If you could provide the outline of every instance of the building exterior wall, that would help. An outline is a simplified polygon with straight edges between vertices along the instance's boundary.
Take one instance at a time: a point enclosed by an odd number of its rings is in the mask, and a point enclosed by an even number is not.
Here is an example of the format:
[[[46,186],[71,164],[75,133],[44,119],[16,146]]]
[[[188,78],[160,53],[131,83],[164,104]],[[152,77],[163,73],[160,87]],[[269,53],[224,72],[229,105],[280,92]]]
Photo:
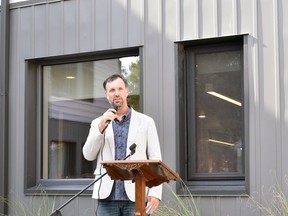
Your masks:
[[[46,57],[138,46],[143,46],[143,90],[144,112],[154,118],[157,126],[163,154],[163,161],[171,168],[177,171],[177,139],[175,93],[176,86],[175,77],[175,42],[188,40],[244,34],[249,34],[248,51],[249,88],[245,91],[249,99],[249,187],[250,193],[259,192],[264,187],[270,187],[274,181],[274,171],[279,179],[280,185],[285,186],[284,178],[288,171],[287,163],[288,139],[288,94],[288,66],[287,57],[288,41],[288,21],[284,18],[284,14],[288,9],[288,2],[284,0],[209,0],[203,1],[189,0],[67,0],[65,1],[45,1],[37,4],[33,1],[11,4],[10,9],[9,117],[9,191],[11,199],[17,197],[28,202],[32,198],[23,194],[24,188],[24,147],[25,133],[24,129],[25,85],[25,59]],[[219,215],[247,216],[261,214],[246,206],[246,196],[241,198],[237,196],[221,197],[198,196],[194,198],[203,215]],[[87,210],[92,215],[95,208],[95,203],[90,196],[81,196],[68,207],[63,209],[63,215],[87,215]],[[56,197],[57,207],[70,198],[66,196]]]
[[[0,156],[1,160],[0,164],[0,197],[7,197],[8,195],[8,145],[8,115],[9,111],[8,102],[9,93],[8,95],[9,87],[9,43],[8,45],[9,37],[9,4],[3,1],[1,8],[0,17],[0,138]],[[0,205],[1,212],[7,212],[8,208],[2,201]]]

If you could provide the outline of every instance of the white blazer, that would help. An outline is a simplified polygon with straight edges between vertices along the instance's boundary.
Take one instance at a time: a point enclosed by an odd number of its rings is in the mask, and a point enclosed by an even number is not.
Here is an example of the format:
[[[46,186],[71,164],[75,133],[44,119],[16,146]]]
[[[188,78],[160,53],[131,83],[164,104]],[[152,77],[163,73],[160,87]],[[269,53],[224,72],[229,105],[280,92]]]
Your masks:
[[[162,160],[158,135],[154,120],[148,116],[138,112],[131,108],[131,116],[127,144],[127,156],[130,152],[129,147],[134,143],[137,145],[135,154],[130,157],[131,160]],[[96,178],[105,173],[106,171],[99,162],[103,160],[114,160],[115,151],[114,144],[114,135],[112,125],[110,123],[106,130],[105,135],[100,133],[98,126],[101,116],[92,121],[88,137],[83,147],[83,154],[85,158],[90,161],[97,159],[97,166],[94,173]],[[106,199],[111,193],[114,181],[111,179],[109,175],[105,175],[103,178],[95,183],[92,197],[96,199]],[[135,185],[130,181],[124,181],[125,189],[128,197],[131,201],[135,201]],[[156,197],[161,200],[162,192],[162,185],[150,188],[147,188],[147,195]],[[100,150],[103,145],[103,151]]]

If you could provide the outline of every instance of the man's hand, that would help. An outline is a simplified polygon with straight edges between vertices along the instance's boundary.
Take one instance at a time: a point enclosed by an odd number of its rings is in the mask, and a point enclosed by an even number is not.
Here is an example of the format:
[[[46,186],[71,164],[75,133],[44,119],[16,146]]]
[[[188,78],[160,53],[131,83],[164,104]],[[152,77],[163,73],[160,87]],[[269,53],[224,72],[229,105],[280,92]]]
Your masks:
[[[148,202],[146,208],[146,214],[152,214],[158,207],[160,201],[159,199],[155,197],[149,196],[148,198]]]
[[[98,125],[99,130],[102,134],[104,132],[109,123],[110,122],[114,120],[117,116],[116,113],[117,111],[115,109],[111,108],[109,108],[102,116],[101,120]]]

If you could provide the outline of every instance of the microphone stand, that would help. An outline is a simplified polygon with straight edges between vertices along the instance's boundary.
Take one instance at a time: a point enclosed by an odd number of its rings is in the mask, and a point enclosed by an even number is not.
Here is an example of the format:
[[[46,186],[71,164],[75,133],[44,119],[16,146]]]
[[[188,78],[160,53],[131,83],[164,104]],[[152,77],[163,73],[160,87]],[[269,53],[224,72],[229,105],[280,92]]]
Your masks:
[[[99,180],[104,177],[107,173],[108,172],[106,172],[101,175],[101,176],[94,180],[83,189],[76,194],[61,206],[57,209],[51,214],[49,215],[52,216],[62,216],[61,211],[59,211],[63,208],[73,200],[81,194],[91,186],[97,182]],[[130,153],[124,158],[122,159],[125,160],[131,156],[135,153],[136,144],[135,143],[133,144],[129,147],[130,151]]]

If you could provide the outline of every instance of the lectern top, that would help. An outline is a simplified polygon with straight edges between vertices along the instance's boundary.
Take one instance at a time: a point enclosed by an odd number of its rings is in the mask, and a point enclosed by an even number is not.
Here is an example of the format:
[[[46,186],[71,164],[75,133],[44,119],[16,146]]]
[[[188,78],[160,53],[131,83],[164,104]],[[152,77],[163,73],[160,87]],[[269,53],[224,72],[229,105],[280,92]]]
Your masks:
[[[102,161],[101,164],[106,168],[107,172],[111,178],[111,179],[116,180],[130,180],[134,181],[135,175],[141,175],[142,178],[144,178],[148,187],[151,187],[159,185],[165,182],[169,182],[171,180],[178,180],[179,176],[174,172],[160,160],[115,160],[111,161]]]

